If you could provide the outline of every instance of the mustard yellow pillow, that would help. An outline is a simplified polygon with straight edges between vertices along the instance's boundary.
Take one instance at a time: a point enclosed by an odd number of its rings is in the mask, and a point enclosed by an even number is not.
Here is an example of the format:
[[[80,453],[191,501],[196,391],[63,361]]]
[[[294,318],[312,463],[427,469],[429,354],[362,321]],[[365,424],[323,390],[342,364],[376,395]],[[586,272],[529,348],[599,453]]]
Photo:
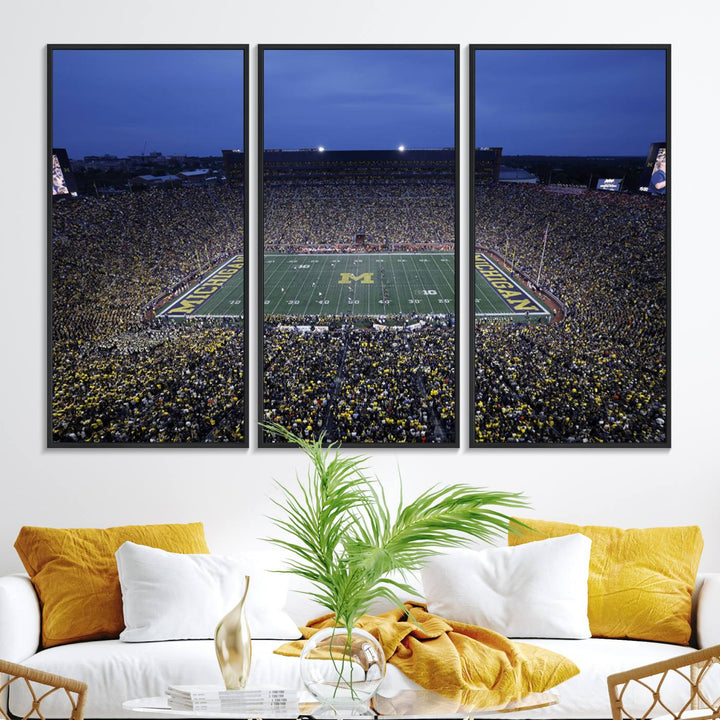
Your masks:
[[[613,638],[630,638],[688,645],[691,632],[691,600],[703,546],[702,534],[698,526],[630,529],[596,526],[581,526],[563,523],[522,519],[533,531],[516,525],[508,537],[510,546],[550,537],[581,533],[592,540],[588,586],[588,616],[592,635]]]
[[[209,553],[202,523],[115,527],[106,529],[62,529],[31,527],[22,528],[14,545],[37,591],[42,609],[42,643],[45,648],[67,643],[102,639],[117,638],[124,627],[122,601],[115,556],[116,551],[124,542],[129,541],[178,553]]]

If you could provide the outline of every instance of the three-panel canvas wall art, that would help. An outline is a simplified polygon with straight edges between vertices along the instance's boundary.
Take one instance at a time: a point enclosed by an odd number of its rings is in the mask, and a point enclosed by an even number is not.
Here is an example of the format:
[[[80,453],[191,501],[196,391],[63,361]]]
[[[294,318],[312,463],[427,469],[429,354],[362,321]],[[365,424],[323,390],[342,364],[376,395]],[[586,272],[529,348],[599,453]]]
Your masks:
[[[270,426],[276,424],[301,437],[349,447],[668,447],[669,167],[669,46],[470,46],[469,86],[460,87],[460,47],[451,45],[347,46],[261,45],[257,52],[258,137],[249,138],[248,46],[55,46],[48,47],[48,441],[49,447],[248,447],[251,436],[261,448],[289,446]],[[468,95],[469,144],[460,141],[460,94]],[[257,176],[248,174],[251,155],[257,158]],[[251,212],[258,231],[249,236]]]

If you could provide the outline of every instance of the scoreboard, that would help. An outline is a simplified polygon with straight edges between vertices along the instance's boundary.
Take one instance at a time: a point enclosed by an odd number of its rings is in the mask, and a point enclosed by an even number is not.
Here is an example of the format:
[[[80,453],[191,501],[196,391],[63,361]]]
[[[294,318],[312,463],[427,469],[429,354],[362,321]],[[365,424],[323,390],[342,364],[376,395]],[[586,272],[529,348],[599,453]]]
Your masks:
[[[225,175],[228,183],[241,186],[244,184],[245,164],[245,153],[239,150],[222,150],[224,163]]]
[[[622,179],[614,178],[598,178],[596,188],[600,190],[614,191],[617,192],[621,190],[622,183]]]
[[[502,154],[502,148],[498,147],[490,148],[476,148],[474,156],[475,158],[475,182],[479,184],[491,183],[495,183],[499,182],[499,178]]]

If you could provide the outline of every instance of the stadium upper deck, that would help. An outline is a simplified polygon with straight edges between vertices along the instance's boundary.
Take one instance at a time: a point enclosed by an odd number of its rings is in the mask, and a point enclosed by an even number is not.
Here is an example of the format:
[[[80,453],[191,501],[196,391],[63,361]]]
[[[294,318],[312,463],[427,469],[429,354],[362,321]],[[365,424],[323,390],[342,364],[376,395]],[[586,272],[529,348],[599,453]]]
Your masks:
[[[404,251],[453,250],[455,241],[455,153],[451,150],[381,151],[308,151],[265,151],[264,156],[264,191],[263,244],[267,251],[295,252],[310,249],[360,246],[367,250]]]
[[[395,179],[424,178],[438,182],[455,183],[455,151],[450,149],[427,150],[325,151],[316,150],[294,151],[265,151],[263,157],[263,172],[265,184],[280,181],[329,177],[353,177],[358,181],[365,179],[371,181]]]

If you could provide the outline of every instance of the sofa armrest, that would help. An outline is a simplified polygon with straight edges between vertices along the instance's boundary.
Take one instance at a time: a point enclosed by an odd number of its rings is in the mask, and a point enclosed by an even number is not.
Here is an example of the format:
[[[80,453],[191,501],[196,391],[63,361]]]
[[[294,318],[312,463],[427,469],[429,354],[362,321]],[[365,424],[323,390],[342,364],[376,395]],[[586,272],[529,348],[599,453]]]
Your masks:
[[[0,659],[12,662],[21,662],[36,653],[40,643],[41,613],[39,601],[34,586],[27,575],[18,574],[0,577]]]
[[[713,645],[720,644],[720,573],[709,573],[703,575],[697,590],[697,613],[696,626],[698,647],[702,649]]]

